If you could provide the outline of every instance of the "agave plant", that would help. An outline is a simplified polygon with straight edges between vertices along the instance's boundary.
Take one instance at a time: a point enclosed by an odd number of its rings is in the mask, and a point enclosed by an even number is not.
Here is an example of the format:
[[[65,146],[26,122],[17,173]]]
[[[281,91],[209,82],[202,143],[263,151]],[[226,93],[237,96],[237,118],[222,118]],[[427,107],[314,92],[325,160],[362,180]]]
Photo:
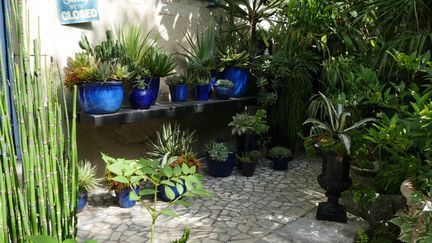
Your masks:
[[[310,118],[305,121],[302,125],[309,124],[313,124],[312,131],[321,131],[321,133],[326,133],[332,137],[338,137],[343,144],[348,154],[350,154],[351,138],[348,134],[348,132],[360,127],[364,125],[368,122],[372,122],[377,120],[374,118],[365,118],[349,127],[347,127],[347,118],[351,116],[350,112],[346,112],[341,104],[337,104],[337,109],[332,103],[323,93],[319,92],[320,96],[321,96],[325,103],[326,109],[326,115],[330,122],[324,122],[314,118]]]
[[[146,54],[143,59],[143,64],[149,71],[152,77],[165,77],[170,75],[174,73],[171,72],[175,69],[176,64],[174,59],[173,56],[159,49],[153,47],[149,49],[149,50]]]
[[[98,187],[99,183],[101,180],[100,179],[96,177],[96,166],[92,166],[90,162],[86,160],[82,161],[78,167],[78,185],[79,191],[80,193],[89,192]]]

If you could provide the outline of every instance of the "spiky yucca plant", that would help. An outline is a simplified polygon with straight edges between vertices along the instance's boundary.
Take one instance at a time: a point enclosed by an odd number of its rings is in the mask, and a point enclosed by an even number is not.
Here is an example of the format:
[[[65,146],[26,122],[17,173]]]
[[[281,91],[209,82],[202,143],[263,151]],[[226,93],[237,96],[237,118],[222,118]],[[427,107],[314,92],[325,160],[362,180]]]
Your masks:
[[[336,108],[332,103],[323,93],[319,92],[326,105],[326,116],[329,120],[329,122],[324,122],[314,118],[310,118],[306,120],[303,124],[312,124],[313,131],[318,131],[318,133],[325,133],[332,138],[336,137],[341,141],[345,148],[348,154],[350,154],[351,141],[351,137],[349,136],[348,132],[366,124],[368,122],[372,122],[377,120],[374,118],[365,118],[360,121],[355,123],[351,126],[347,127],[347,118],[351,116],[351,114],[345,111],[342,104],[338,104]]]
[[[78,184],[79,192],[82,193],[89,192],[93,190],[98,187],[101,180],[101,179],[97,178],[96,175],[96,166],[92,166],[90,162],[91,161],[86,160],[85,161],[81,161],[78,167]]]

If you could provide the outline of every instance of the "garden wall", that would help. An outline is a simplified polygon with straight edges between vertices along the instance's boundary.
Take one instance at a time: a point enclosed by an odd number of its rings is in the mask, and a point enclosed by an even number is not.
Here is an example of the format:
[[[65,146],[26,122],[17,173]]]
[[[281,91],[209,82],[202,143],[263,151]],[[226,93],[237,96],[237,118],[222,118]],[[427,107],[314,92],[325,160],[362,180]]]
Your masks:
[[[174,53],[180,50],[178,43],[187,44],[183,37],[186,31],[196,32],[196,28],[206,27],[212,17],[216,14],[217,10],[206,8],[207,2],[195,0],[98,0],[98,8],[100,16],[100,21],[91,23],[72,25],[61,25],[58,19],[56,1],[50,0],[28,0],[28,9],[30,9],[30,19],[32,36],[36,36],[39,16],[42,53],[52,57],[62,68],[66,65],[68,57],[72,57],[76,51],[80,51],[78,44],[82,33],[86,34],[91,42],[98,42],[105,38],[105,29],[127,24],[136,24],[145,23],[149,28],[153,28],[161,34],[161,39],[159,43],[165,50]],[[104,168],[101,163],[100,152],[108,153],[113,156],[135,158],[145,155],[146,149],[145,144],[147,137],[152,137],[166,119],[157,119],[133,124],[109,126],[97,128],[82,125],[78,126],[78,146],[80,159],[88,159],[100,165],[98,170],[100,175]],[[200,143],[196,145],[197,153],[204,142],[212,138],[223,138],[232,139],[226,126],[235,111],[220,111],[211,113],[206,113],[173,118],[169,121],[177,120],[184,126],[197,130],[197,137]],[[159,99],[168,99],[168,89],[163,84]],[[177,72],[185,67],[185,60],[177,56]]]

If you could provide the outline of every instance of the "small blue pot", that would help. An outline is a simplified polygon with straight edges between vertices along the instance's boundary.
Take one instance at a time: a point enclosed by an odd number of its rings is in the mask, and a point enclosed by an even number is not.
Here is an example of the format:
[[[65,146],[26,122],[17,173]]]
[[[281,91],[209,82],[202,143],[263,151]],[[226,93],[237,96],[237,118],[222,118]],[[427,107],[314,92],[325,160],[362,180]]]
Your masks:
[[[230,152],[227,160],[225,161],[216,161],[210,158],[208,154],[207,153],[208,170],[209,174],[215,177],[226,177],[232,174],[232,173],[236,159],[235,153],[234,152]]]
[[[209,97],[209,84],[204,84],[206,85],[196,85],[196,100],[207,101]]]
[[[147,88],[152,91],[154,97],[153,98],[152,105],[155,103],[158,97],[159,90],[160,86],[160,77],[148,77],[144,79],[146,84],[149,86]]]
[[[153,106],[154,97],[153,92],[149,89],[145,89],[133,88],[130,94],[129,99],[132,108],[137,109],[148,109],[152,104]]]
[[[178,85],[170,86],[171,98],[171,100],[174,102],[179,102],[186,101],[188,98],[188,86],[185,84],[176,84]]]
[[[249,71],[245,69],[235,68],[228,68],[223,71],[221,75],[221,79],[227,79],[233,82],[234,85],[233,90],[233,97],[239,98],[245,95],[247,91],[249,83]]]
[[[186,192],[186,187],[184,183],[183,184],[183,191],[184,191],[181,195],[178,191],[176,187],[172,186],[168,186],[170,188],[171,188],[175,195],[175,198],[172,200],[169,199],[165,192],[165,188],[168,185],[159,185],[158,188],[158,194],[159,198],[166,202],[172,201],[176,199]]]
[[[232,97],[233,92],[233,88],[219,87],[216,86],[215,92],[216,96],[220,99],[228,99]]]
[[[88,193],[86,192],[84,193],[80,193],[78,199],[78,213],[82,211],[85,207],[87,205],[88,199]]]
[[[121,208],[130,208],[136,205],[136,201],[131,201],[129,196],[131,191],[130,187],[123,190],[124,191],[118,192],[116,190],[116,199],[118,203]],[[135,188],[134,190],[138,195],[138,188]]]
[[[78,99],[81,109],[85,112],[91,114],[105,114],[114,113],[118,111],[121,107],[124,96],[124,91],[122,82],[116,81],[110,81],[108,82],[97,82],[87,83],[79,85],[79,94]]]

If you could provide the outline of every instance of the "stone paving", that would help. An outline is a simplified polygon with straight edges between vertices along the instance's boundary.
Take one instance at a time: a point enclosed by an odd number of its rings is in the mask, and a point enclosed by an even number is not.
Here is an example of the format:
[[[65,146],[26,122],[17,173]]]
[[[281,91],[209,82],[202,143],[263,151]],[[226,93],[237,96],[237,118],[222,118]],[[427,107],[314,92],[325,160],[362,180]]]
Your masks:
[[[244,177],[236,170],[231,176],[224,178],[215,178],[207,174],[203,184],[214,194],[209,198],[193,199],[191,207],[176,206],[175,211],[180,215],[176,218],[160,217],[156,224],[156,242],[169,242],[180,237],[184,228],[191,229],[190,242],[253,242],[265,236],[304,215],[315,207],[317,202],[322,201],[325,197],[322,190],[318,184],[316,178],[322,166],[318,160],[301,156],[290,162],[288,171],[274,171],[271,167],[271,162],[267,160],[260,161],[253,177]],[[101,189],[90,195],[89,204],[79,215],[79,239],[92,239],[107,243],[118,242],[147,242],[149,237],[150,217],[139,201],[135,207],[128,209],[119,208],[111,194]],[[161,207],[166,203],[160,202]]]

